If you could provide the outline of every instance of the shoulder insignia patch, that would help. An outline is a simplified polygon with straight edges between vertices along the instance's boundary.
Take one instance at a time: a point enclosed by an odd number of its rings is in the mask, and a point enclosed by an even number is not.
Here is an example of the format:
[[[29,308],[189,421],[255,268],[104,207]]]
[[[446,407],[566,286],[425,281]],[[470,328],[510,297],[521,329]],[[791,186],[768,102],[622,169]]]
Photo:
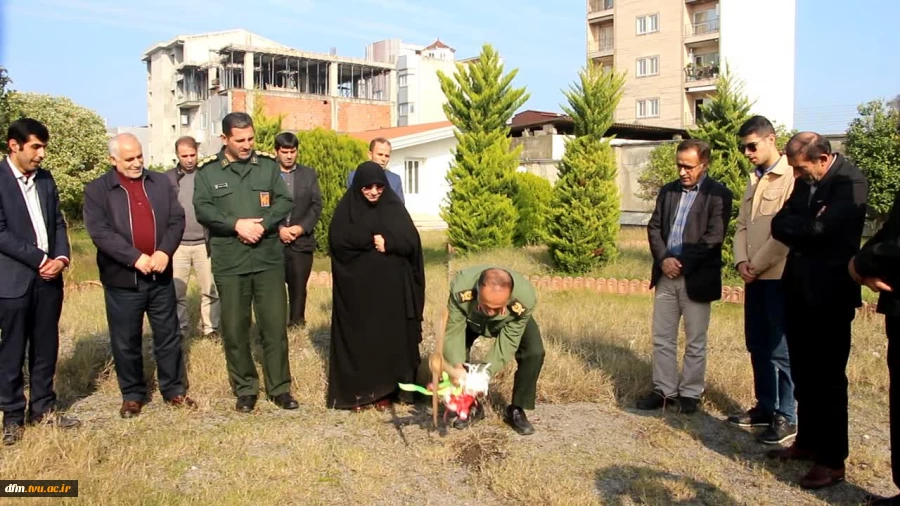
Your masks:
[[[276,158],[274,154],[264,151],[257,151],[257,154],[260,156],[266,157],[274,160]]]
[[[466,290],[464,291],[458,292],[456,295],[458,301],[461,302],[470,302],[473,298],[473,291],[471,290]]]
[[[526,309],[524,305],[520,302],[518,300],[514,300],[509,306],[510,311],[518,317],[522,316]]]
[[[209,156],[202,158],[198,163],[197,167],[198,169],[216,160],[218,156],[214,155],[209,155]]]

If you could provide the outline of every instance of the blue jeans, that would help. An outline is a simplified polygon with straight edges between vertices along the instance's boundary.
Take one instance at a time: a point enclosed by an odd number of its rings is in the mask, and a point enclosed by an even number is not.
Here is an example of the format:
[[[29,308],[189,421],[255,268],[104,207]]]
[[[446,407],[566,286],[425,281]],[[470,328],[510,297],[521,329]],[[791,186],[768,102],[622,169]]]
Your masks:
[[[754,377],[754,388],[757,405],[770,415],[778,414],[783,416],[792,424],[796,424],[796,413],[794,393],[794,385],[791,375],[788,350],[785,334],[785,298],[781,280],[757,280],[745,285],[745,302],[744,306],[746,346],[750,354]]]

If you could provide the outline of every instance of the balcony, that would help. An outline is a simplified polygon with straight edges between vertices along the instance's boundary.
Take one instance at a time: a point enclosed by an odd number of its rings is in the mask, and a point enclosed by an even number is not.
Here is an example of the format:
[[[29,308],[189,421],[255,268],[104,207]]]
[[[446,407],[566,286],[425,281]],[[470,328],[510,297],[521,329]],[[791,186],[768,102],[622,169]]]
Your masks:
[[[608,56],[612,56],[614,51],[614,38],[602,38],[597,40],[589,41],[588,46],[588,57],[592,59],[605,57]]]
[[[685,76],[685,87],[687,92],[691,92],[708,91],[714,88],[719,74],[720,68],[718,60],[718,55],[716,54],[714,59],[704,60],[702,56],[695,59],[698,63],[691,62],[684,68]]]
[[[685,28],[685,43],[688,45],[701,43],[719,39],[719,18],[714,18],[705,21],[688,24]]]
[[[201,106],[201,101],[204,100],[200,93],[192,92],[184,93],[179,90],[176,97],[176,106],[182,108],[192,108]]]
[[[589,0],[588,5],[588,21],[591,22],[613,19],[613,12],[614,4],[613,0]]]

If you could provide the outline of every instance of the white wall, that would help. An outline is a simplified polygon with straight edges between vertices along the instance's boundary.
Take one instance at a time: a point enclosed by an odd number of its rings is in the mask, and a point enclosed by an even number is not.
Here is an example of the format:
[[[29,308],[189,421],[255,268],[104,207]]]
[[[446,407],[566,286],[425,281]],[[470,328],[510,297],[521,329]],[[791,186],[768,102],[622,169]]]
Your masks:
[[[763,115],[772,121],[784,124],[788,129],[792,129],[794,121],[796,23],[796,0],[720,0],[721,31],[720,50],[723,72],[727,61],[732,72],[745,83],[744,91],[751,101],[756,100],[751,112]]]
[[[456,147],[456,138],[450,138],[410,147],[393,149],[390,163],[388,169],[401,176],[403,180],[406,208],[414,218],[421,217],[438,218],[440,214],[440,207],[444,198],[449,191],[449,186],[446,182],[445,177],[453,158],[450,151]],[[412,193],[405,176],[405,162],[406,158],[424,158],[424,164],[420,163],[419,170],[419,190],[417,194]]]

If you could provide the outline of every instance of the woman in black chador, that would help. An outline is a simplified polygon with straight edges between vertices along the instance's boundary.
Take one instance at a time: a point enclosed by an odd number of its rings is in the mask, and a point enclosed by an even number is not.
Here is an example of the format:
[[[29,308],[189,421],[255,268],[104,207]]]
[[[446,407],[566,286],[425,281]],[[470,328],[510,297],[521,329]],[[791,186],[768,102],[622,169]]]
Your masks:
[[[352,185],[338,203],[330,225],[329,237],[333,282],[333,301],[327,406],[338,409],[388,408],[398,393],[398,383],[414,382],[420,359],[418,346],[421,340],[425,285],[424,263],[420,237],[404,205],[389,186],[383,167],[371,161],[358,166]]]

